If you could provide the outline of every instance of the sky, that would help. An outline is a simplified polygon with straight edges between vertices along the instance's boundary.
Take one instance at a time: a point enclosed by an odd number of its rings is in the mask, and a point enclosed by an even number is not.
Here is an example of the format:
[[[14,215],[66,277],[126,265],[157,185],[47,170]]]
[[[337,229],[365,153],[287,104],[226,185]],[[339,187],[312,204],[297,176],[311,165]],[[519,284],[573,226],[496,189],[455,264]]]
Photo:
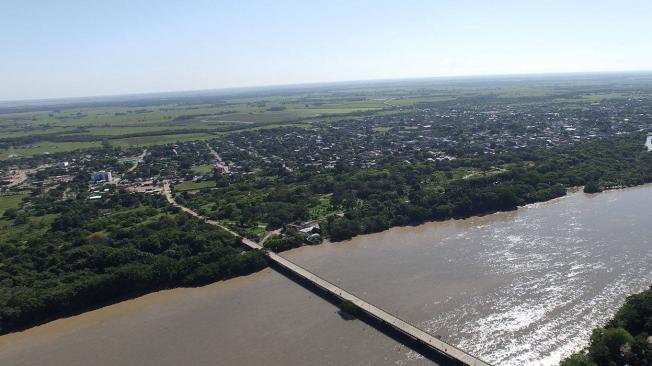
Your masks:
[[[339,81],[477,75],[652,70],[652,0],[485,0],[413,0],[391,1],[380,0],[276,1],[220,0],[0,0],[0,100],[13,100],[89,96]]]

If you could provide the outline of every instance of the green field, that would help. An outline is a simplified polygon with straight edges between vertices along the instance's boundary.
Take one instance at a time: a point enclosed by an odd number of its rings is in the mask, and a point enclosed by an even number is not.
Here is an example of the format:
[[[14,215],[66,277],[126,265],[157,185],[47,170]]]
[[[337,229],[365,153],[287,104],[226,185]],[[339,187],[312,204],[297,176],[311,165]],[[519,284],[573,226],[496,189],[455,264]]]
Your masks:
[[[7,159],[15,155],[15,157],[30,157],[35,155],[48,154],[60,152],[74,151],[74,150],[90,148],[97,148],[101,146],[101,141],[77,142],[52,142],[44,141],[42,142],[38,142],[28,145],[5,149],[0,149],[0,159]]]
[[[410,98],[405,98],[390,100],[387,103],[394,105],[403,106],[413,106],[420,103],[432,103],[453,100],[457,99],[453,96],[434,96],[430,97]]]
[[[557,102],[568,103],[579,102],[597,102],[605,100],[614,99],[619,99],[623,98],[632,97],[632,95],[627,93],[592,93],[590,94],[586,94],[579,96],[576,98],[557,98],[552,101]]]
[[[206,174],[211,173],[213,169],[213,165],[209,164],[205,164],[201,165],[195,166],[192,167],[192,171],[198,174]]]
[[[4,195],[0,196],[0,217],[4,214],[6,210],[13,208],[19,208],[22,203],[23,198],[28,196],[26,194],[16,194],[12,195]]]
[[[342,210],[337,210],[332,207],[330,201],[332,194],[326,194],[319,197],[318,205],[312,207],[307,211],[309,211],[310,219],[315,220],[325,220],[328,216],[333,215]]]
[[[188,181],[176,185],[174,186],[174,190],[179,192],[197,190],[208,188],[212,188],[216,186],[215,182],[213,181],[206,181],[196,182]]]
[[[14,147],[7,149],[0,149],[0,160],[12,158],[29,157],[37,155],[72,151],[81,149],[96,148],[100,148],[103,142],[99,141],[69,142],[59,142],[41,141],[25,145]],[[192,133],[188,134],[177,134],[154,136],[149,136],[109,139],[108,142],[113,146],[125,148],[140,147],[190,141],[205,140],[215,138],[216,134],[202,133]]]
[[[109,140],[109,143],[113,146],[117,146],[125,148],[134,147],[141,147],[153,145],[159,145],[171,143],[212,139],[216,137],[215,135],[206,133],[198,133],[196,134],[183,134],[173,135],[151,136],[137,137]]]

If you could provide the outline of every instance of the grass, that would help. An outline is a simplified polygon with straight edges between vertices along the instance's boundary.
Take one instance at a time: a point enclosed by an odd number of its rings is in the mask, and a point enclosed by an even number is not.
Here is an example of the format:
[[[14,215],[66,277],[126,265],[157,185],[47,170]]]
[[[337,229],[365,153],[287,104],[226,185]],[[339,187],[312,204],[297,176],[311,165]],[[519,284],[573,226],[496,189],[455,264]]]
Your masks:
[[[1,126],[0,131],[0,135],[4,138],[10,138],[30,136],[43,135],[61,133],[71,133],[75,132],[76,128],[58,127],[46,127],[34,129],[17,129],[7,126]]]
[[[586,94],[579,96],[576,98],[557,98],[552,101],[555,102],[562,103],[585,102],[598,102],[604,100],[624,98],[632,96],[626,93],[620,93],[616,92],[614,93],[598,93]]]
[[[382,108],[352,108],[340,107],[338,108],[313,108],[297,110],[296,111],[298,115],[307,117],[317,115],[342,114],[347,114],[361,111],[378,110]]]
[[[0,216],[2,216],[6,210],[13,208],[19,208],[22,203],[22,199],[28,195],[26,194],[16,194],[12,195],[6,195],[0,196]]]
[[[434,96],[430,97],[408,98],[389,100],[388,103],[394,105],[406,107],[410,107],[415,105],[419,103],[432,103],[446,101],[454,100],[457,98],[453,96]]]
[[[236,225],[232,225],[231,227],[242,232],[246,237],[253,238],[257,241],[260,241],[266,234],[267,233],[265,227],[254,226],[254,227],[244,229],[242,228],[237,227]]]
[[[197,190],[208,188],[212,188],[216,186],[215,182],[213,181],[206,181],[196,182],[188,181],[176,185],[174,186],[174,190],[179,192]]]
[[[200,165],[194,166],[191,168],[193,172],[197,173],[198,174],[206,174],[211,173],[213,169],[213,165],[209,164],[202,164],[204,165]]]
[[[141,147],[153,145],[158,145],[182,142],[212,139],[216,137],[215,135],[206,133],[196,133],[194,134],[180,134],[172,135],[150,136],[116,139],[109,140],[110,144],[114,146],[119,146],[124,148],[135,147]]]
[[[106,136],[109,138],[108,136],[124,135],[128,134],[137,133],[156,132],[163,131],[170,131],[182,129],[187,129],[189,126],[181,125],[158,125],[154,126],[123,126],[101,127],[94,127],[88,129],[88,133],[95,136]],[[203,126],[203,128],[207,128],[207,126]]]
[[[309,208],[309,215],[312,220],[322,220],[329,216],[334,214],[340,211],[332,208],[330,201],[332,194],[326,194],[319,197],[319,202],[316,206]]]
[[[16,155],[19,157],[30,157],[36,155],[72,151],[80,149],[93,148],[98,148],[102,145],[100,141],[81,142],[52,142],[42,141],[31,144],[7,149],[0,149],[0,160],[8,159],[12,155]]]
[[[51,153],[66,152],[75,150],[101,147],[101,141],[69,142],[57,142],[41,141],[27,145],[5,149],[0,149],[0,160],[8,159],[14,155],[17,157],[28,157]],[[149,136],[115,139],[108,140],[112,146],[118,146],[123,148],[140,147],[144,147],[152,145],[158,145],[171,143],[211,139],[216,137],[216,135],[205,133],[193,133],[189,134],[176,134],[157,136]]]
[[[17,225],[12,221],[4,220],[0,219],[0,242],[8,242],[12,241],[21,242],[21,248],[26,251],[27,247],[27,242],[30,237],[37,237],[44,234],[49,228],[51,224],[58,215],[53,214],[48,214],[41,216],[32,216],[28,217],[27,223],[21,225]]]

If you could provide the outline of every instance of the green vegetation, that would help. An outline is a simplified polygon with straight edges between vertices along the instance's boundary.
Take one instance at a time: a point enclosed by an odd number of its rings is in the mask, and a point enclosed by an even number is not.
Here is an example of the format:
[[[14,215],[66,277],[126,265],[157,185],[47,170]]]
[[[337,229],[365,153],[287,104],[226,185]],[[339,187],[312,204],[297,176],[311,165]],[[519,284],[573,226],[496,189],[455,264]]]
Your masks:
[[[260,240],[271,230],[283,229],[283,233],[263,243],[267,250],[282,251],[302,245],[307,236],[289,228],[308,220],[318,220],[320,235],[335,241],[400,226],[515,209],[521,205],[563,196],[570,187],[584,186],[586,193],[652,182],[652,155],[642,145],[650,129],[652,78],[620,80],[561,80],[391,84],[366,87],[321,88],[168,98],[162,103],[159,98],[0,108],[0,169],[3,176],[19,168],[30,172],[23,187],[3,188],[0,207],[0,333],[161,288],[196,285],[255,271],[265,265],[263,253],[244,252],[234,237],[170,207],[161,197],[128,192],[158,192],[163,181],[182,182],[172,186],[176,201],[212,220],[217,220],[244,237]],[[116,185],[89,186],[90,174],[100,171],[112,171]],[[626,332],[610,331],[603,334],[603,344],[630,342]],[[217,152],[230,171],[215,175],[209,162],[215,158],[207,144]],[[575,362],[584,362],[589,355],[576,355]],[[120,162],[139,160],[137,167]],[[623,327],[637,340],[639,333]],[[100,195],[101,199],[88,200],[89,195]]]
[[[98,148],[102,145],[100,141],[81,142],[56,142],[40,141],[36,143],[25,145],[20,145],[13,147],[4,149],[0,149],[0,160],[7,159],[13,157],[29,157],[39,155],[73,151],[81,149]]]
[[[595,181],[591,181],[587,182],[583,189],[584,193],[598,193],[602,191],[602,187],[600,187],[599,183]]]
[[[23,206],[14,217],[5,217],[0,224],[0,334],[111,302],[159,289],[177,286],[195,286],[259,270],[267,264],[260,252],[241,252],[239,242],[228,233],[195,219],[168,206],[160,196],[148,197],[118,192],[102,200],[93,201],[83,200],[56,201],[63,191],[51,190],[44,198],[31,198],[29,206]],[[27,218],[19,222],[21,216]]]
[[[271,238],[264,243],[264,248],[271,250],[275,252],[279,252],[287,250],[301,246],[305,241],[306,235],[296,231],[288,232],[285,235]]]
[[[258,226],[261,221],[271,230],[279,228],[285,224],[309,219],[308,207],[317,207],[320,203],[319,198],[305,188],[307,184],[287,183],[274,177],[258,177],[252,180],[248,179],[228,178],[219,175],[214,182],[209,182],[215,184],[218,188],[207,192],[203,191],[194,195],[181,194],[178,198],[179,203],[192,206],[201,214],[211,219],[227,221],[236,223],[235,230],[239,229]],[[174,190],[178,190],[178,184]]]
[[[629,297],[626,302],[618,311],[612,320],[604,326],[594,330],[587,350],[574,354],[562,362],[561,366],[601,366],[624,365],[636,366],[649,365],[652,360],[652,343],[649,338],[652,333],[652,287],[641,293]]]
[[[216,137],[212,134],[204,133],[193,133],[189,134],[175,134],[159,136],[150,136],[134,137],[113,139],[109,140],[110,144],[114,146],[118,146],[123,148],[138,147],[143,147],[168,143],[179,143],[187,141],[207,140]]]
[[[14,194],[10,195],[4,195],[0,196],[0,217],[4,215],[9,211],[10,213],[13,212],[15,216],[16,209],[21,206],[22,200],[28,195],[24,194]]]
[[[196,173],[199,174],[208,174],[212,172],[213,170],[213,165],[209,164],[201,164],[203,165],[193,166],[192,166],[191,170]]]
[[[179,184],[174,187],[176,191],[182,192],[185,191],[190,191],[204,189],[208,188],[212,188],[216,185],[214,181],[202,181],[196,182],[188,181]]]
[[[215,189],[192,195],[180,195],[180,202],[194,208],[209,218],[234,223],[234,229],[253,227],[265,222],[269,229],[279,228],[284,224],[312,219],[320,219],[325,234],[335,241],[348,239],[356,235],[383,231],[393,226],[412,225],[431,220],[442,220],[514,209],[520,205],[547,200],[565,195],[568,188],[578,186],[616,188],[652,182],[652,154],[648,154],[642,147],[643,135],[635,135],[573,144],[552,148],[531,148],[492,155],[470,156],[453,160],[430,161],[416,158],[409,164],[399,160],[389,160],[372,168],[352,169],[341,166],[329,171],[291,173],[281,168],[261,171],[248,177],[215,177]],[[336,216],[337,212],[345,212],[343,217]]]
[[[180,96],[162,101],[158,98],[136,98],[122,101],[72,102],[39,106],[19,106],[1,108],[0,116],[0,161],[13,156],[29,156],[98,147],[104,139],[112,145],[125,148],[204,140],[237,131],[293,125],[309,126],[317,122],[348,120],[360,120],[364,117],[396,115],[411,111],[472,103],[479,106],[495,102],[520,106],[531,105],[544,101],[550,105],[558,105],[561,109],[583,108],[592,103],[607,103],[647,97],[645,76],[623,83],[612,80],[557,80],[532,82],[416,83],[393,84],[354,88],[334,86],[330,91],[323,88],[289,90],[284,92],[238,93],[215,96]],[[387,126],[376,127],[377,132],[388,132]]]

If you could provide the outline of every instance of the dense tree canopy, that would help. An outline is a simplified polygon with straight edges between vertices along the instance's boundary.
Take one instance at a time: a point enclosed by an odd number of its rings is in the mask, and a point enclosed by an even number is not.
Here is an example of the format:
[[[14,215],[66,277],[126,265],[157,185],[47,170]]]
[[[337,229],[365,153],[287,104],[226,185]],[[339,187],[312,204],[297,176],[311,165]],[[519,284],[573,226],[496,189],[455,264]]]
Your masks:
[[[21,209],[32,213],[25,223],[7,222],[13,217],[6,217],[3,224],[10,229],[3,233],[0,243],[0,332],[6,332],[67,314],[157,289],[180,285],[189,286],[198,285],[259,270],[267,264],[260,252],[243,252],[237,240],[230,234],[170,208],[160,197],[147,197],[116,192],[104,201],[73,200],[53,202],[45,198],[32,200],[30,207]]]

